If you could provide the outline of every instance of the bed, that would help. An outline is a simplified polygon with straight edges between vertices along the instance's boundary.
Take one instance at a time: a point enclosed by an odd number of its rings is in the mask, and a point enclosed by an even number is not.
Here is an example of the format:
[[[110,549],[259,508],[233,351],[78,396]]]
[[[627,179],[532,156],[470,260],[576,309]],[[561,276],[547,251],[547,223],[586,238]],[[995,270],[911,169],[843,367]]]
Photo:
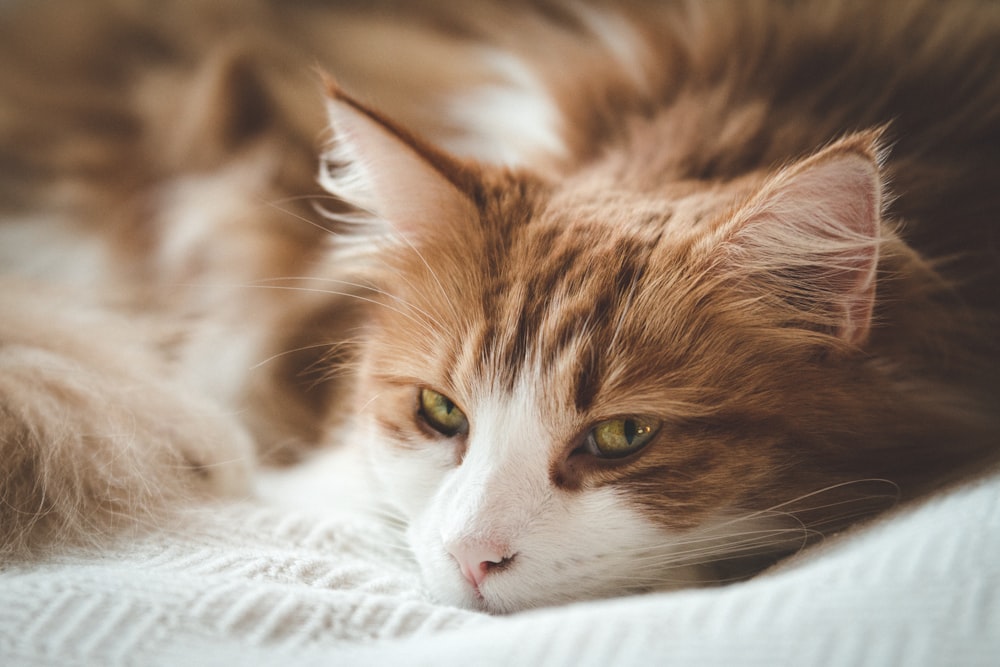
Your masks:
[[[200,507],[142,535],[103,549],[65,550],[33,563],[6,567],[0,573],[0,662],[6,665],[381,665],[385,664],[430,665],[993,665],[1000,664],[1000,472],[993,472],[827,540],[751,580],[728,586],[586,602],[498,618],[438,604],[422,586],[411,560],[395,543],[394,532],[359,510],[323,505],[291,508],[278,483],[256,498]],[[323,485],[324,468],[305,466],[295,477]]]

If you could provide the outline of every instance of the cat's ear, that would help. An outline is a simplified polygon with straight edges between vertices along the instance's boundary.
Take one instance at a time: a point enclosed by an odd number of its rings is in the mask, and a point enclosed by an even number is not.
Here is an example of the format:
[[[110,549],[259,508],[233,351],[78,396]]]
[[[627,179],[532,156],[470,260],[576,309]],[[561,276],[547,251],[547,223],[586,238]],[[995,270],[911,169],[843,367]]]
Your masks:
[[[388,236],[401,236],[409,241],[418,240],[435,229],[461,223],[478,214],[462,183],[469,178],[468,168],[457,159],[425,143],[388,119],[349,96],[331,80],[327,79],[328,111],[332,140],[324,154],[320,182],[327,191],[370,216],[376,232]]]
[[[879,131],[853,134],[773,176],[731,219],[726,245],[728,259],[759,285],[796,307],[799,321],[825,331],[854,346],[865,343],[870,330],[874,304],[881,229],[882,186],[879,169]]]

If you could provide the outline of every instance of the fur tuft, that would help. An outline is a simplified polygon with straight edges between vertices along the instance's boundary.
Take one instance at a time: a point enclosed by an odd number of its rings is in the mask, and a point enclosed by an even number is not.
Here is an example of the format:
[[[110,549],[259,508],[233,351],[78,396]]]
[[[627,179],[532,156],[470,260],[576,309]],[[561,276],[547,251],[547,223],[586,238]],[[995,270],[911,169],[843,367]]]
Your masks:
[[[0,355],[0,557],[23,557],[55,545],[90,544],[139,528],[154,526],[176,507],[197,498],[247,495],[254,458],[246,435],[236,422],[170,377],[170,369],[149,358],[139,342],[137,326],[64,302],[53,317],[46,308],[60,302],[53,294],[40,302],[40,290],[27,299],[12,293],[10,282],[4,295],[0,299],[3,312],[17,320],[6,320],[0,327],[3,344]]]

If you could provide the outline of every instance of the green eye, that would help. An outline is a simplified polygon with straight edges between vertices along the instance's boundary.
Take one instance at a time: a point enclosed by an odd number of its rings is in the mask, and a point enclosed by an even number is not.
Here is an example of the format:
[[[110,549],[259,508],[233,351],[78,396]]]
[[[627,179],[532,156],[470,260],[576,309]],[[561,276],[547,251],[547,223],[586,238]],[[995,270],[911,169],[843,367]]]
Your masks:
[[[597,424],[588,435],[586,445],[589,452],[601,458],[621,458],[636,452],[650,442],[660,428],[659,420],[646,417],[622,417],[603,421]]]
[[[420,390],[420,414],[428,425],[447,437],[452,437],[466,431],[468,427],[468,422],[466,416],[454,403],[451,399],[435,391],[424,388]]]

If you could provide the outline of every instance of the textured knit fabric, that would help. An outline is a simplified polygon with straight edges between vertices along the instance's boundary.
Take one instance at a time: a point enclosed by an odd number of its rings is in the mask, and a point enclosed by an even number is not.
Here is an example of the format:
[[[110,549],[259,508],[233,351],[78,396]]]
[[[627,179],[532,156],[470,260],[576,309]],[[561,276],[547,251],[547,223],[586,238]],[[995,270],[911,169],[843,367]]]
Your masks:
[[[436,604],[422,588],[411,559],[381,524],[358,517],[324,517],[286,511],[258,502],[208,508],[174,525],[100,553],[61,553],[57,558],[0,570],[0,664],[7,665],[509,665],[1000,665],[1000,475],[994,475],[896,512],[873,524],[834,539],[749,582],[723,587],[591,602],[497,618]]]

